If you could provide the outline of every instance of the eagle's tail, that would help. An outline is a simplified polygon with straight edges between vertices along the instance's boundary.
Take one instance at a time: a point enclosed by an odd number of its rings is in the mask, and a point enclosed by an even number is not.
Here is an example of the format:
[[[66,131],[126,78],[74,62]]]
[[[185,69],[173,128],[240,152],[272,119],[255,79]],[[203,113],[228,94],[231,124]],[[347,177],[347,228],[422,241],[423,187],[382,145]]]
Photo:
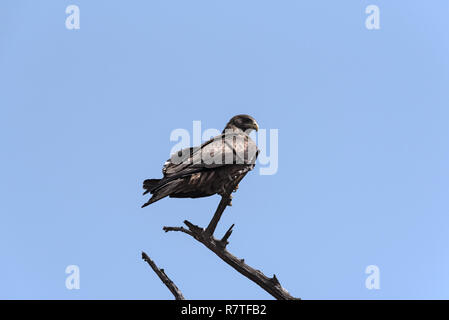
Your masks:
[[[145,190],[146,191],[142,194],[145,195],[150,192],[152,193],[158,186],[161,180],[162,179],[146,179],[143,183],[143,187]]]
[[[175,180],[167,182],[161,182],[162,179],[146,179],[143,185],[145,190],[144,195],[149,192],[154,195],[141,207],[143,208],[169,195],[175,190],[179,183],[180,179]]]

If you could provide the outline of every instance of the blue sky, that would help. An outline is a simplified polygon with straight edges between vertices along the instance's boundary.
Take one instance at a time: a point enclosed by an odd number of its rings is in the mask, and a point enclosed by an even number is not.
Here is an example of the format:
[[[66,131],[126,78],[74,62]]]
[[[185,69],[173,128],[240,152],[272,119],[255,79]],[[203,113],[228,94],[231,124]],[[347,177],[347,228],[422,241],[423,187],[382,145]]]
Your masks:
[[[0,3],[0,137],[1,147],[0,190],[0,299],[173,299],[170,293],[139,256],[144,249],[167,273],[189,299],[270,299],[270,295],[223,263],[200,244],[182,234],[164,234],[162,226],[179,226],[184,219],[206,226],[219,200],[218,196],[201,199],[165,199],[142,210],[141,180],[161,177],[161,168],[174,144],[168,137],[177,128],[192,129],[192,121],[201,120],[203,128],[222,128],[231,116],[245,112],[255,117],[262,128],[279,130],[279,169],[275,175],[260,175],[256,169],[243,180],[231,206],[225,213],[216,232],[221,235],[232,223],[236,224],[228,249],[268,275],[275,274],[291,293],[304,299],[449,299],[449,125],[449,26],[447,1],[229,1],[8,1]],[[365,29],[365,8],[372,3],[380,7],[380,30]],[[65,268],[69,265],[80,266],[80,290],[65,289]],[[66,7],[73,4],[80,7],[80,30],[65,29]],[[380,290],[367,290],[365,267],[376,264],[380,270]]]

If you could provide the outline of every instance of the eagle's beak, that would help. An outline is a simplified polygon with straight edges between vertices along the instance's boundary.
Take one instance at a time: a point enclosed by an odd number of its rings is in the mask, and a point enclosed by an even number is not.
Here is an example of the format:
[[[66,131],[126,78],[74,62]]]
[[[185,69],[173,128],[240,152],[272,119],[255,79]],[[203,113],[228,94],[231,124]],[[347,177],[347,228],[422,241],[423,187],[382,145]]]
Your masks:
[[[253,124],[252,128],[256,131],[260,130],[259,129],[259,127],[257,123],[257,122],[254,121]]]

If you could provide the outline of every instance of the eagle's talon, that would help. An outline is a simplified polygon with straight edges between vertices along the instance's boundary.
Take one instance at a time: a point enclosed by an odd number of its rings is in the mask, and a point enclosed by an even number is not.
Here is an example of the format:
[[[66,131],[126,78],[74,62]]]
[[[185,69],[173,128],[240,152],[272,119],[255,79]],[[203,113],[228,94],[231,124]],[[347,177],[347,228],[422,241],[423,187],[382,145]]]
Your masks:
[[[231,194],[228,196],[229,200],[227,205],[230,206],[232,206],[232,201],[233,197]]]

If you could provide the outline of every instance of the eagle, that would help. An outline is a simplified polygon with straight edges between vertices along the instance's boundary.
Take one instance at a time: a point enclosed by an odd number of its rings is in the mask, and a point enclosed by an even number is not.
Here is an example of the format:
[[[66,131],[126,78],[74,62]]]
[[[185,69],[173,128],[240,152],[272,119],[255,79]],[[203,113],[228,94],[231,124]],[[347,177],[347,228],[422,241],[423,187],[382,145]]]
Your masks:
[[[238,184],[248,172],[254,168],[259,151],[255,143],[249,136],[252,130],[258,131],[259,127],[255,119],[248,115],[241,114],[231,118],[220,135],[216,136],[199,146],[183,149],[173,154],[165,163],[162,170],[163,179],[148,179],[143,182],[144,195],[149,193],[153,196],[141,207],[145,207],[165,197],[178,198],[194,198],[207,197],[216,194],[223,196],[227,193],[237,190]]]

